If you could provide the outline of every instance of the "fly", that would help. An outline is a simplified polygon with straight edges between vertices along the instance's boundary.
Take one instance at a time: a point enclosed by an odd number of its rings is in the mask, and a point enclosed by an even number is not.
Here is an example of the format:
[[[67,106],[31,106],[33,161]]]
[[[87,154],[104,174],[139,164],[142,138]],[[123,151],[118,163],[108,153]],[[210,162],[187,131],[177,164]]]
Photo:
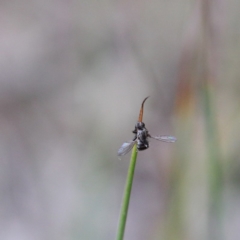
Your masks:
[[[133,140],[123,143],[119,150],[118,151],[118,156],[122,156],[126,154],[132,149],[135,144],[137,144],[137,149],[140,151],[149,148],[149,138],[152,138],[160,141],[172,143],[176,141],[176,138],[173,136],[151,136],[146,128],[144,123],[142,121],[143,116],[143,112],[144,104],[148,97],[146,97],[143,101],[141,107],[139,115],[138,121],[135,126],[135,128],[133,131],[133,132],[135,135],[133,139]]]

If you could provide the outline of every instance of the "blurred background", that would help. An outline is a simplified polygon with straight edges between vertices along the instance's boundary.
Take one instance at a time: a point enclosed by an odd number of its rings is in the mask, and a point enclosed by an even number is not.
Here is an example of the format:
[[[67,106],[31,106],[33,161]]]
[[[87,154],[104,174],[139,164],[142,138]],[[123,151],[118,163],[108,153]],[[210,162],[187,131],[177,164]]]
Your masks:
[[[121,202],[130,158],[130,154],[119,160],[116,152],[123,142],[133,138],[132,131],[137,120],[141,103],[146,96],[151,96],[145,104],[144,121],[151,135],[174,135],[179,140],[173,144],[151,141],[149,149],[139,153],[136,168],[125,235],[125,240],[226,240],[240,240],[240,163],[239,159],[240,125],[240,81],[240,14],[240,2],[236,0],[134,1],[88,0],[54,1],[21,1],[9,0],[0,2],[0,215],[0,240],[95,240],[115,240]]]

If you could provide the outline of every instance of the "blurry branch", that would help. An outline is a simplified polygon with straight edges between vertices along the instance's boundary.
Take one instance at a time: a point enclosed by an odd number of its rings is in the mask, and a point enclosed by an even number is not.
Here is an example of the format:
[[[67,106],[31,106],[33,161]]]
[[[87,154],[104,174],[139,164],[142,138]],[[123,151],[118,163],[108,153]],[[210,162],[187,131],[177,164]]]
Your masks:
[[[218,126],[217,115],[215,111],[215,93],[216,87],[215,83],[217,80],[218,74],[218,69],[216,55],[217,57],[218,35],[220,25],[213,24],[213,20],[217,16],[213,16],[214,12],[214,4],[218,3],[220,6],[220,1],[207,0],[202,0],[201,10],[202,42],[199,53],[201,57],[202,72],[201,76],[202,84],[202,91],[203,107],[205,119],[206,140],[208,159],[209,194],[209,206],[208,229],[209,239],[215,239],[217,240],[224,239],[223,232],[223,204],[222,200],[223,186],[223,172],[221,160],[221,153],[219,141]],[[221,12],[218,12],[218,19],[221,19]]]
[[[221,162],[221,152],[218,140],[217,115],[215,111],[215,93],[216,87],[215,82],[217,81],[219,68],[218,64],[219,48],[219,38],[223,25],[221,21],[215,21],[221,19],[222,14],[219,10],[221,7],[221,0],[198,0],[192,19],[190,21],[190,26],[187,32],[180,61],[179,74],[179,80],[176,98],[176,112],[179,123],[179,135],[183,141],[180,148],[180,161],[185,167],[179,168],[179,164],[173,164],[173,174],[177,172],[178,167],[178,175],[173,176],[171,189],[176,189],[171,198],[177,199],[171,204],[175,207],[175,211],[171,212],[170,217],[176,222],[178,218],[178,228],[174,230],[171,226],[177,224],[173,222],[168,223],[171,230],[165,239],[173,239],[179,234],[183,240],[185,238],[184,233],[182,228],[184,216],[179,213],[184,211],[184,206],[183,202],[185,187],[184,176],[187,171],[187,160],[190,157],[186,155],[192,142],[187,139],[191,139],[193,129],[192,120],[192,115],[197,102],[197,87],[200,87],[200,95],[203,103],[202,106],[205,123],[206,141],[207,158],[208,194],[209,199],[208,206],[208,222],[206,232],[208,239],[223,239],[222,212],[222,208],[223,174]],[[189,134],[187,138],[186,133]],[[175,234],[171,233],[175,231]]]
[[[197,66],[196,62],[197,58],[197,51],[198,41],[197,41],[199,29],[199,20],[200,16],[199,11],[199,6],[196,7],[189,22],[189,25],[183,42],[183,46],[179,62],[178,83],[176,94],[175,110],[177,122],[177,136],[181,136],[181,140],[178,141],[177,157],[173,163],[171,168],[170,181],[170,187],[168,209],[166,226],[164,230],[164,239],[168,240],[183,239],[187,238],[186,228],[184,220],[187,206],[185,205],[187,195],[189,197],[189,191],[186,176],[188,172],[191,159],[191,151],[189,150],[193,145],[194,120],[193,118],[196,105],[196,78]]]

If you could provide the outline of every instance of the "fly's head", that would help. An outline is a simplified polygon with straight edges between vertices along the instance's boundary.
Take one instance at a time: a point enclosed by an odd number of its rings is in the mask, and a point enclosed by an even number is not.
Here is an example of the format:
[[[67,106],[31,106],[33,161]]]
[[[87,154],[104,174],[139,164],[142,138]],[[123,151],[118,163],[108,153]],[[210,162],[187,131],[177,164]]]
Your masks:
[[[145,124],[142,122],[137,122],[136,126],[135,124],[135,129],[142,130],[145,128]]]
[[[134,134],[138,134],[138,133],[143,131],[147,131],[147,130],[144,123],[142,122],[137,122],[135,126],[135,129],[133,131]]]

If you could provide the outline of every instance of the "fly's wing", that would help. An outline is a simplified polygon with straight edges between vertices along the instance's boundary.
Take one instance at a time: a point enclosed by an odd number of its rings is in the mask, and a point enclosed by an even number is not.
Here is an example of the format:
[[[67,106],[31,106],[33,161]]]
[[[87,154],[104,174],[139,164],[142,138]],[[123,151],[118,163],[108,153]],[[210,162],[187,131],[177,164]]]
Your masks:
[[[150,137],[157,140],[165,142],[173,143],[177,140],[176,137],[172,136],[163,136],[165,135],[161,136],[150,136],[149,134],[149,138]]]
[[[133,147],[136,141],[131,141],[123,143],[119,150],[118,151],[118,156],[122,156],[128,153]]]

